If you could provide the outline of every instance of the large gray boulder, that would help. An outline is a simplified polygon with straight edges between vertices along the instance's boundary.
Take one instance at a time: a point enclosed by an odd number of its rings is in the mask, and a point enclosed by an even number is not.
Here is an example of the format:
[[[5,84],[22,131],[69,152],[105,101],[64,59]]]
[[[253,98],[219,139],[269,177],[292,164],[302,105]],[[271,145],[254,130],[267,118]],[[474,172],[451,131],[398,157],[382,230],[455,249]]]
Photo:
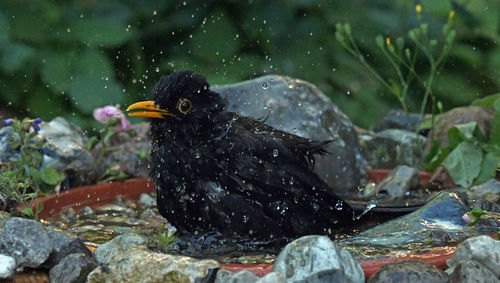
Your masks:
[[[318,157],[316,161],[315,172],[340,194],[348,194],[359,184],[363,174],[363,160],[360,153],[359,142],[351,121],[322,91],[312,84],[301,80],[283,76],[273,75],[268,75],[259,78],[230,85],[212,87],[212,90],[220,94],[227,102],[227,110],[238,113],[243,116],[247,116],[255,118],[266,118],[265,123],[280,130],[295,134],[302,137],[317,140],[334,140],[326,149],[331,153],[324,157]]]

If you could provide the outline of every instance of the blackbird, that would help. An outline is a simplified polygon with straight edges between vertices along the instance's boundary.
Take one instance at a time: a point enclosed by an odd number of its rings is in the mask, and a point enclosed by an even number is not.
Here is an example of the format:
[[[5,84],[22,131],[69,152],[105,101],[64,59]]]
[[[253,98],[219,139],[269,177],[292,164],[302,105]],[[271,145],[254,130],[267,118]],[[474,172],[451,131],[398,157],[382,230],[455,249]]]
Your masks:
[[[313,172],[314,156],[326,154],[325,147],[330,141],[314,141],[278,130],[263,123],[263,119],[258,120],[225,110],[225,103],[218,93],[211,91],[205,78],[190,71],[183,71],[161,77],[152,94],[152,100],[139,102],[127,107],[130,116],[151,118],[150,134],[152,139],[151,162],[151,173],[157,192],[157,205],[159,212],[181,231],[197,234],[210,231],[255,238],[294,237],[309,234],[332,234],[353,222],[353,209],[335,194],[333,190]]]

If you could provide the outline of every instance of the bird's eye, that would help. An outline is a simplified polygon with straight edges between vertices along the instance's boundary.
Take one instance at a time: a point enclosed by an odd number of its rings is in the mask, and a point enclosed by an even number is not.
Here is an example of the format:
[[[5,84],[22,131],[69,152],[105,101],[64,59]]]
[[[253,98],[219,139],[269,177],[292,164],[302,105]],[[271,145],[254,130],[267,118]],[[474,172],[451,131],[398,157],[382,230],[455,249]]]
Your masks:
[[[186,114],[191,110],[192,105],[190,100],[188,99],[180,99],[177,105],[177,108],[181,113]]]

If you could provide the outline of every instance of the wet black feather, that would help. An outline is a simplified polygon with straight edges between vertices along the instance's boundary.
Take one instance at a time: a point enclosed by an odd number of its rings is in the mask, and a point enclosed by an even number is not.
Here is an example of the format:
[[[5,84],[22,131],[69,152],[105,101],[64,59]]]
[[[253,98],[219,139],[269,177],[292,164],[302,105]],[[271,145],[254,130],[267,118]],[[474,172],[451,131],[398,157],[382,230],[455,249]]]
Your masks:
[[[160,107],[172,111],[177,116],[164,119],[153,119],[151,123],[151,133],[153,144],[151,155],[152,167],[151,175],[154,180],[158,194],[157,202],[160,213],[181,231],[190,232],[216,230],[225,233],[261,238],[331,233],[352,222],[352,210],[313,171],[315,154],[326,154],[325,147],[330,141],[313,141],[275,129],[258,120],[225,111],[225,106],[219,95],[211,90],[204,77],[188,72],[179,72],[161,78],[154,90],[152,97]],[[192,110],[185,115],[175,110],[179,99],[189,99],[192,103]]]

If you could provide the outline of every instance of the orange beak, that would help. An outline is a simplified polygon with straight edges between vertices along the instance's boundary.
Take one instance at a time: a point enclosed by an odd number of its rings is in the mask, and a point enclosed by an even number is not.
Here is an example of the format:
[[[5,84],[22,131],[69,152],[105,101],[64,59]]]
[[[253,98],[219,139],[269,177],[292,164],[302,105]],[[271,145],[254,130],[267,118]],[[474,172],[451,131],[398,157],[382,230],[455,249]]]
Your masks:
[[[127,112],[133,110],[143,110],[141,111],[133,112],[127,114],[130,116],[136,117],[155,118],[165,119],[165,116],[174,116],[175,118],[175,114],[172,113],[167,110],[159,108],[155,105],[155,101],[143,101],[132,104],[126,110]]]

